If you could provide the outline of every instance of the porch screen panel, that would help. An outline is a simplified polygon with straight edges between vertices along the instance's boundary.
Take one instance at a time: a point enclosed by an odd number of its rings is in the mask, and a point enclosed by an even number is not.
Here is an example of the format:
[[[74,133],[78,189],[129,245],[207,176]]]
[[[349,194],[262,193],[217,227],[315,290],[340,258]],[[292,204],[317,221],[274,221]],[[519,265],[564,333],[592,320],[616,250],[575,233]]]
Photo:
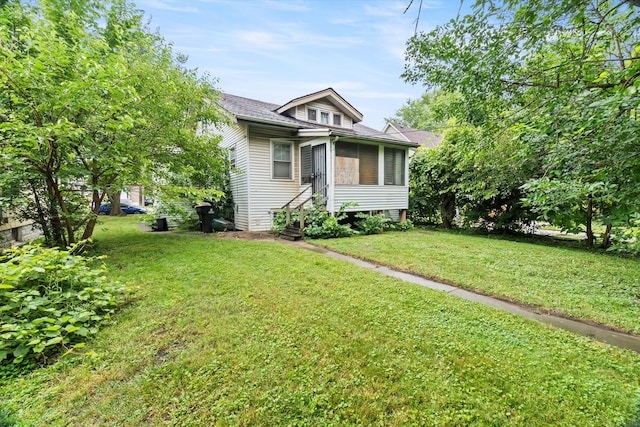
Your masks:
[[[360,144],[358,145],[359,157],[359,185],[378,185],[378,146]]]
[[[336,161],[335,172],[336,174],[335,181],[337,185],[359,185],[359,171],[358,148],[358,144],[339,141],[336,144]]]
[[[300,158],[301,178],[301,184],[308,184],[312,183],[312,146],[305,146],[300,149],[300,153],[301,159]]]
[[[359,144],[340,141],[336,142],[336,184],[353,185],[378,185],[378,147],[374,145]]]
[[[358,158],[358,144],[351,143],[340,141],[336,142],[336,156],[339,157]]]
[[[390,148],[385,148],[384,153],[384,185],[404,185],[405,167],[405,150]]]

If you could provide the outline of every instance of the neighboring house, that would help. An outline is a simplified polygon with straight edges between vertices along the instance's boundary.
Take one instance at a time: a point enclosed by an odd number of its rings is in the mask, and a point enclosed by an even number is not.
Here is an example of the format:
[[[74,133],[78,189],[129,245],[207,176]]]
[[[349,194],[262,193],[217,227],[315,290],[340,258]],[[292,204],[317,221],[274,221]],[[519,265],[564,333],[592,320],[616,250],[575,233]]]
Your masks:
[[[22,244],[43,236],[40,229],[33,221],[21,221],[17,219],[12,215],[5,211],[0,206],[0,248],[6,248]]]
[[[326,206],[327,211],[335,212],[344,204],[351,202],[357,203],[357,207],[349,207],[346,211],[382,212],[397,220],[405,218],[408,205],[408,149],[418,147],[416,143],[399,139],[362,125],[362,114],[332,89],[323,90],[294,99],[282,105],[269,103],[224,93],[219,103],[230,114],[232,123],[223,127],[221,147],[228,149],[231,162],[235,169],[231,175],[231,188],[235,205],[235,224],[238,229],[248,231],[267,231],[273,226],[273,217],[288,203],[295,205],[303,202],[314,194],[319,194],[318,201]]]
[[[394,122],[388,122],[383,129],[383,133],[394,136],[407,142],[412,142],[428,148],[434,147],[440,144],[443,138],[443,135],[437,135],[429,131],[417,130],[407,126],[403,126]]]

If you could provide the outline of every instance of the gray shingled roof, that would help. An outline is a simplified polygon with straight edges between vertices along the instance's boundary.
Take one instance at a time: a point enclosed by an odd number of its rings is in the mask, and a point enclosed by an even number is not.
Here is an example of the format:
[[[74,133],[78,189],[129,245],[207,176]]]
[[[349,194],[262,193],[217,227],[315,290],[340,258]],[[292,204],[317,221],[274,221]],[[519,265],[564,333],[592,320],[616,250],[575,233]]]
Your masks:
[[[411,141],[417,144],[427,147],[434,147],[440,144],[443,138],[443,135],[438,135],[434,133],[429,131],[417,130],[407,126],[403,126],[395,122],[390,123],[404,136]]]
[[[404,145],[417,146],[417,143],[400,141],[396,138],[374,129],[357,123],[353,125],[353,129],[347,129],[306,122],[276,112],[280,105],[247,98],[225,93],[224,92],[218,102],[223,108],[232,114],[239,120],[250,122],[271,124],[300,129],[331,129],[333,135],[348,137],[379,140],[396,144]]]

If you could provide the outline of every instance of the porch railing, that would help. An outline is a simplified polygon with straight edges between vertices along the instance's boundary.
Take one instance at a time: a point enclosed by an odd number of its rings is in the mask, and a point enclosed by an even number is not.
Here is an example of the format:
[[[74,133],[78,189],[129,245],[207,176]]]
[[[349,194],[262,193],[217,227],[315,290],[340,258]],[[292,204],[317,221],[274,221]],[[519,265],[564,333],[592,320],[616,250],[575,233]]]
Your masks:
[[[305,212],[304,205],[306,204],[315,197],[323,193],[321,192],[330,186],[327,184],[322,187],[299,203],[294,207],[292,207],[293,203],[303,194],[308,191],[311,186],[306,188],[298,194],[280,209],[285,211],[286,218],[285,225],[287,228],[291,227],[291,222],[292,214],[299,210],[299,225],[297,228],[299,229],[301,238],[305,237],[304,236],[304,228]]]

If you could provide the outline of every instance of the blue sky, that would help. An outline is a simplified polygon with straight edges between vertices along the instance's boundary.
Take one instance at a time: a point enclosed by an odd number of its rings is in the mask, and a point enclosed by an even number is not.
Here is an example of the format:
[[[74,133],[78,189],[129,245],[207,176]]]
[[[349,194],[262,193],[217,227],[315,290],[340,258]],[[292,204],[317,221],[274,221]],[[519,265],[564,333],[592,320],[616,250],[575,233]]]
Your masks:
[[[407,14],[402,14],[411,0],[136,0],[137,7],[145,11],[152,29],[158,29],[165,39],[174,43],[175,50],[190,56],[186,66],[208,73],[218,80],[217,86],[221,91],[282,105],[290,100],[331,86],[365,116],[362,124],[381,130],[386,117],[391,117],[409,99],[417,99],[425,88],[404,83],[399,75],[403,72],[405,42],[413,33],[420,0],[416,0]],[[427,31],[455,17],[460,6],[459,0],[423,0],[418,30]]]

